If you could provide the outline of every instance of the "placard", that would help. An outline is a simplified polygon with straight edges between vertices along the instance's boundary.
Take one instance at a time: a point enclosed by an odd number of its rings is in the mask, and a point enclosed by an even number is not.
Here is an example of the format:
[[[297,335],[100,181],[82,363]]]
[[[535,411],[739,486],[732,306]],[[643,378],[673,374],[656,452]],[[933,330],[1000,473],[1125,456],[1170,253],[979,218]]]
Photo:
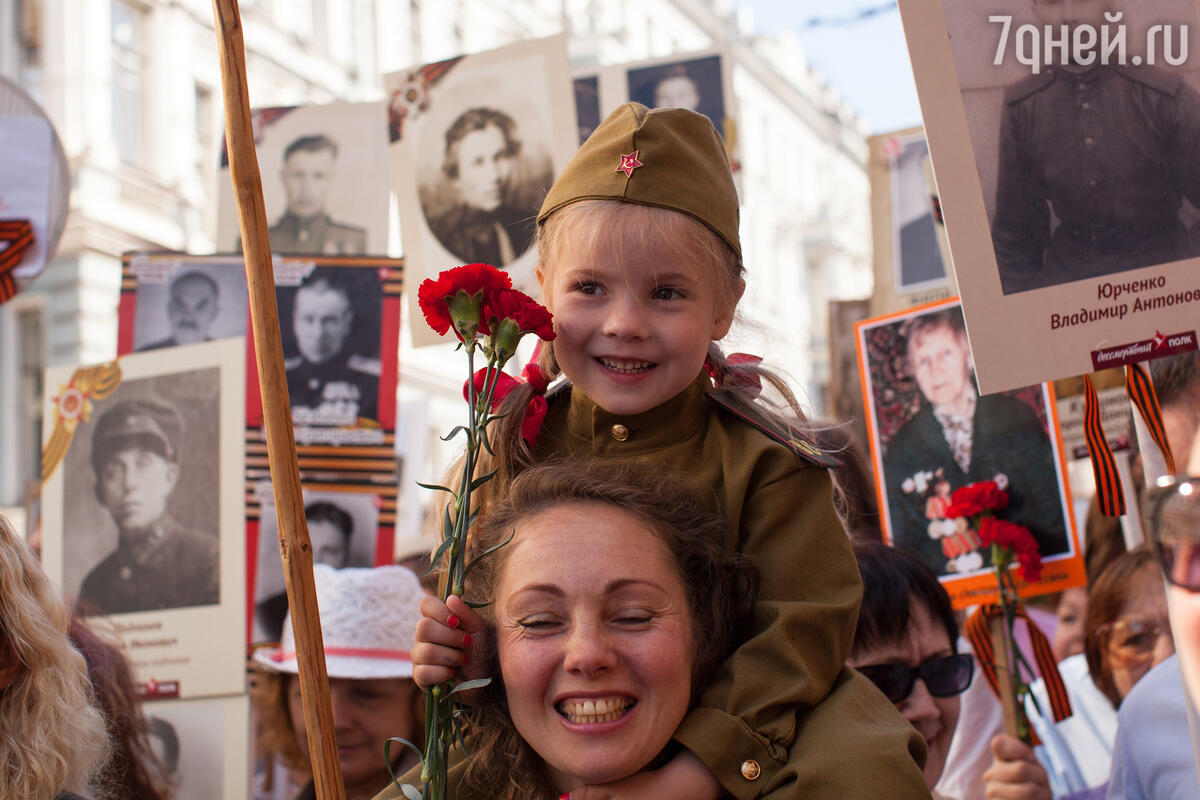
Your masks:
[[[56,367],[46,370],[43,508],[43,554],[46,573],[83,612],[110,616],[135,677],[149,697],[194,697],[242,692],[244,684],[243,613],[245,598],[243,473],[245,344],[240,338],[130,355],[96,368]]]
[[[388,242],[388,186],[386,172],[379,167],[386,159],[386,117],[383,102],[360,103],[336,102],[323,105],[255,109],[252,120],[272,252],[295,255],[353,256],[385,255]],[[240,251],[240,228],[227,154],[222,146],[218,185],[218,248],[224,252]]]
[[[978,531],[962,519],[949,519],[945,513],[954,490],[973,483],[992,480],[1008,493],[1009,504],[996,516],[1028,527],[1038,543],[1045,567],[1041,582],[1022,587],[1023,595],[1055,591],[1085,582],[1081,549],[1076,535],[1051,388],[1047,384],[986,396],[977,393],[959,304],[953,299],[857,323],[856,330],[873,463],[880,502],[880,519],[888,542],[914,555],[938,575],[957,608],[985,601],[995,594],[995,579],[990,570],[990,552],[979,541]]]
[[[981,390],[994,392],[1197,349],[1199,229],[1195,228],[1200,195],[1200,72],[1186,54],[1198,52],[1200,17],[1192,0],[1149,0],[1115,9],[1102,2],[1069,4],[1030,0],[1000,0],[987,6],[943,0],[899,0]]]
[[[249,699],[245,694],[238,696],[178,701],[147,702],[141,707],[147,722],[147,737],[153,750],[166,766],[173,786],[172,796],[180,798],[203,798],[207,800],[243,800],[247,795],[249,784]]]
[[[564,36],[523,42],[487,52],[463,56],[385,75],[392,184],[398,199],[406,262],[414,286],[446,269],[466,263],[488,263],[508,271],[519,289],[535,292],[535,223],[538,210],[554,179],[577,149],[577,132]],[[442,341],[416,314],[411,329],[415,346],[429,345]]]

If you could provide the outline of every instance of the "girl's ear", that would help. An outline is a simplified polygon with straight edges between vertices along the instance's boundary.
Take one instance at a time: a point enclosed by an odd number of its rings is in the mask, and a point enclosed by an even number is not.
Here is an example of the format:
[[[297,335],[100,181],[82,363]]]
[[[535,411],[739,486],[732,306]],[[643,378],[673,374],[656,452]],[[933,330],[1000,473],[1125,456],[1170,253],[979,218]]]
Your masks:
[[[738,278],[734,287],[733,296],[728,306],[720,310],[715,320],[711,338],[714,341],[720,340],[728,333],[733,321],[737,306],[745,290],[745,282],[743,278]]]

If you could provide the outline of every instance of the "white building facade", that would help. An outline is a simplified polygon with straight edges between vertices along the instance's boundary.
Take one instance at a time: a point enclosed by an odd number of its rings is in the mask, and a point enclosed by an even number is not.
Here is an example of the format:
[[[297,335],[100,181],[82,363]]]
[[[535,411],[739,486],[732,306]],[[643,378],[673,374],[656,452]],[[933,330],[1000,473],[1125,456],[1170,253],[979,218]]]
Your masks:
[[[793,378],[808,406],[823,411],[829,361],[826,316],[828,300],[867,296],[872,286],[865,132],[845,107],[806,67],[794,41],[748,37],[748,20],[726,0],[241,0],[250,95],[256,107],[382,98],[382,73],[566,30],[573,67],[632,62],[728,44],[734,56],[733,87],[737,97],[742,165],[742,234],[749,289],[740,311],[747,324],[730,346],[761,352]],[[132,250],[214,251],[217,166],[223,110],[211,5],[207,0],[0,0],[0,74],[17,83],[42,104],[63,142],[73,174],[70,214],[56,257],[31,288],[0,308],[0,506],[19,506],[36,479],[40,434],[41,371],[45,366],[110,360],[115,354],[121,252]],[[435,436],[458,422],[463,375],[442,347],[413,351],[402,336],[400,429],[407,482],[434,476],[451,456]],[[398,531],[415,528],[423,497],[408,492],[402,499]],[[393,256],[402,254],[398,235],[393,235]]]

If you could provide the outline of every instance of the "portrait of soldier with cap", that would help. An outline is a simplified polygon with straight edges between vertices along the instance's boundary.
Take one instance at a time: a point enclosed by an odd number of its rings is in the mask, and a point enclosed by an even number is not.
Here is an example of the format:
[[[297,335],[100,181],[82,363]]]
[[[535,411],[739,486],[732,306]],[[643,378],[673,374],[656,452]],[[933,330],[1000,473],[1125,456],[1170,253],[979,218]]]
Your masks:
[[[366,314],[356,314],[356,305],[362,308],[364,299],[355,297],[356,284],[338,268],[316,268],[292,296],[292,330],[296,354],[284,359],[294,424],[347,426],[356,424],[359,419],[377,420],[381,365],[378,359],[355,352],[354,344],[361,341],[379,341],[378,325],[371,331],[355,331],[356,326],[371,318]]]
[[[95,496],[117,528],[117,547],[87,573],[79,593],[79,604],[86,613],[115,614],[210,605],[219,603],[218,540],[216,533],[196,530],[174,519],[168,509],[170,499],[179,482],[183,423],[178,411],[162,403],[144,399],[116,402],[95,420],[91,454]]]
[[[528,250],[534,235],[534,206],[524,207],[517,198],[520,193],[517,185],[522,144],[518,138],[514,119],[503,111],[487,107],[474,107],[461,113],[445,131],[442,158],[442,174],[457,197],[457,203],[444,212],[426,215],[430,230],[447,251],[465,262],[486,263],[499,267],[508,266]]]
[[[1001,117],[995,211],[991,232],[1003,293],[1009,294],[1181,260],[1198,254],[1194,236],[1181,216],[1185,200],[1200,208],[1200,93],[1177,72],[1141,63],[1142,56],[1132,57],[1129,64],[1103,63],[1099,52],[1102,28],[1113,28],[1104,15],[1121,10],[1113,0],[1031,0],[1033,18],[1040,29],[1067,30],[1066,40],[1077,42],[1076,29],[1087,24],[1096,30],[1095,48],[1076,53],[1077,47],[1005,89]]]

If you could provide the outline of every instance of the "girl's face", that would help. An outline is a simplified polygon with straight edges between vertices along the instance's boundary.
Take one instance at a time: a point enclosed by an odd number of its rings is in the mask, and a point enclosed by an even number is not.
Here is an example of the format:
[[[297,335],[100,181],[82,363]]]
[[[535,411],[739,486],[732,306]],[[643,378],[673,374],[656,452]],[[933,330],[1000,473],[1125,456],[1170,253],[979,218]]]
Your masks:
[[[623,245],[606,236],[593,248],[576,247],[568,239],[555,250],[553,269],[538,270],[543,296],[555,319],[554,353],[560,366],[575,387],[609,413],[631,415],[651,410],[682,392],[699,374],[711,341],[724,337],[732,323],[733,308],[722,308],[710,268],[684,257],[667,243],[630,232]]]
[[[493,596],[500,668],[511,718],[519,734],[544,760],[559,791],[618,780],[641,770],[667,743],[689,707],[695,646],[686,589],[670,551],[644,522],[620,508],[600,503],[574,503],[550,508],[518,522]]]

